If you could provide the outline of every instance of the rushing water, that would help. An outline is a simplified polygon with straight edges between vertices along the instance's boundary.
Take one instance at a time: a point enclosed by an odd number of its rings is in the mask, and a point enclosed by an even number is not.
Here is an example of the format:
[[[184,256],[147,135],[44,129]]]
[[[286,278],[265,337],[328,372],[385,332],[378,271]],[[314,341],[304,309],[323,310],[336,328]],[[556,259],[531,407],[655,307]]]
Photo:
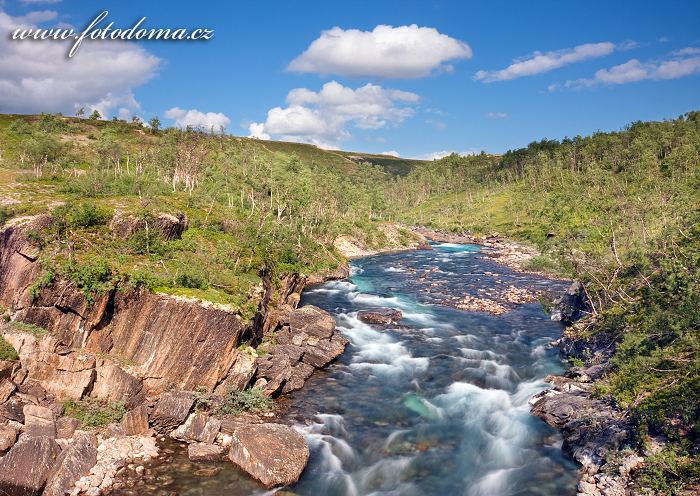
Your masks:
[[[497,286],[552,288],[552,282],[514,272],[489,260],[476,245],[437,244],[434,250],[374,256],[353,262],[351,279],[326,283],[304,291],[301,304],[314,304],[331,312],[350,343],[344,355],[324,371],[316,372],[301,390],[282,400],[283,420],[296,425],[308,439],[312,456],[299,482],[289,489],[295,494],[313,496],[370,495],[493,495],[542,495],[563,496],[576,494],[576,467],[562,455],[560,435],[529,413],[528,398],[547,387],[541,379],[562,369],[555,352],[544,345],[561,334],[561,326],[550,321],[539,304],[525,304],[499,316],[458,310],[445,304],[464,294],[487,296]],[[264,493],[254,482],[227,463],[215,477],[199,478],[186,460],[169,472],[180,495],[234,495]],[[358,321],[356,311],[374,307],[396,307],[404,313],[400,324],[384,330]]]
[[[575,494],[576,468],[562,453],[558,434],[529,413],[528,398],[546,387],[543,377],[562,370],[556,352],[544,346],[561,333],[561,326],[550,321],[539,304],[526,304],[500,316],[461,311],[438,303],[503,284],[543,287],[552,283],[508,270],[485,257],[476,246],[440,244],[434,250],[376,256],[354,262],[351,280],[327,283],[304,292],[301,304],[314,304],[331,312],[351,344],[340,360],[326,371],[317,374],[291,398],[288,415],[306,435],[311,448],[311,460],[299,483],[290,489],[301,495],[554,495]],[[404,319],[394,328],[382,330],[357,320],[357,310],[383,306],[401,309]]]

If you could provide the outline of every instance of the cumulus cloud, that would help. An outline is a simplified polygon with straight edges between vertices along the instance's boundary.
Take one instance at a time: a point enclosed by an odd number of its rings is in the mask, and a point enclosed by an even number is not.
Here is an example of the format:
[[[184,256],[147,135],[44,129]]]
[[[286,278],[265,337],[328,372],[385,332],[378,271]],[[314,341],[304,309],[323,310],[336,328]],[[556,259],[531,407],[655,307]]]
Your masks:
[[[306,50],[288,65],[288,70],[305,73],[334,74],[351,77],[370,76],[393,78],[416,78],[426,76],[435,71],[449,71],[453,68],[448,62],[472,57],[472,51],[468,44],[440,33],[435,28],[421,27],[414,24],[409,26],[400,26],[378,25],[371,31],[365,31],[335,27],[322,33]]]
[[[191,127],[196,128],[201,128],[207,130],[213,129],[218,130],[224,128],[230,123],[230,119],[225,114],[218,112],[202,112],[196,109],[192,109],[188,110],[177,107],[173,107],[165,112],[165,117],[173,120],[176,127],[183,128]]]
[[[0,107],[4,112],[15,113],[59,112],[71,114],[78,108],[97,109],[106,117],[121,108],[126,108],[129,112],[138,110],[139,106],[133,95],[133,89],[144,83],[154,76],[160,63],[160,59],[134,44],[113,41],[105,42],[90,41],[82,46],[79,60],[66,59],[67,48],[65,42],[49,41],[12,41],[8,34],[18,27],[31,27],[49,14],[29,14],[21,18],[12,17],[0,10]]]
[[[398,124],[413,115],[414,111],[410,105],[418,101],[420,97],[414,93],[384,88],[378,85],[370,84],[354,89],[344,86],[334,80],[323,85],[320,91],[315,92],[306,88],[297,88],[290,91],[286,98],[287,107],[276,107],[269,110],[265,122],[249,124],[250,136],[262,139],[269,139],[272,134],[283,140],[309,143],[326,148],[335,148],[338,142],[351,137],[348,127],[352,126],[362,129],[379,129],[391,124]]]
[[[609,42],[583,44],[570,48],[542,53],[538,51],[523,59],[517,59],[509,66],[504,69],[492,71],[479,70],[473,79],[487,83],[516,79],[521,77],[530,76],[546,72],[574,63],[607,55],[618,49],[625,50],[630,49],[632,42],[626,42],[619,45]]]
[[[593,77],[567,81],[562,84],[550,85],[549,90],[553,91],[561,88],[578,89],[599,85],[615,85],[626,84],[646,80],[672,80],[700,73],[700,49],[693,47],[688,47],[671,53],[668,57],[652,61],[642,62],[637,59],[631,59],[624,63],[609,68],[596,71]]]
[[[486,115],[488,118],[495,119],[504,119],[508,118],[508,114],[504,112],[487,112]]]
[[[389,150],[391,151],[385,151],[380,154],[394,157],[399,158],[400,158],[400,155],[398,151],[394,150]]]
[[[459,152],[452,150],[444,150],[436,151],[420,155],[412,158],[419,160],[425,160],[427,161],[438,160],[453,154],[464,156],[475,155],[480,152],[474,149],[470,149],[465,151]]]

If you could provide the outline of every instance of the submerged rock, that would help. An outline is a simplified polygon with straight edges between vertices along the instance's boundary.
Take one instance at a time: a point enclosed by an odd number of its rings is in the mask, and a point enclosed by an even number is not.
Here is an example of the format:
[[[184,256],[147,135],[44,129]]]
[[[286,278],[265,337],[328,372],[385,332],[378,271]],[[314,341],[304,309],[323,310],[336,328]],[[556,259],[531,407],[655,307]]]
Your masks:
[[[240,424],[233,428],[229,459],[268,488],[292,484],[298,480],[308,461],[309,455],[309,449],[304,437],[292,428],[281,424],[268,423],[255,425],[247,424]]]
[[[188,446],[188,457],[190,461],[197,462],[216,462],[221,461],[224,459],[226,448],[218,445],[205,443],[193,443]]]
[[[16,444],[12,448],[4,457],[0,458],[0,493],[4,496],[35,496],[39,495],[47,480],[54,464],[61,451],[59,446],[53,438],[43,436],[23,440]]]
[[[382,307],[368,310],[362,310],[358,312],[357,317],[364,322],[374,324],[388,324],[397,323],[402,317],[402,312],[399,310],[391,308]]]

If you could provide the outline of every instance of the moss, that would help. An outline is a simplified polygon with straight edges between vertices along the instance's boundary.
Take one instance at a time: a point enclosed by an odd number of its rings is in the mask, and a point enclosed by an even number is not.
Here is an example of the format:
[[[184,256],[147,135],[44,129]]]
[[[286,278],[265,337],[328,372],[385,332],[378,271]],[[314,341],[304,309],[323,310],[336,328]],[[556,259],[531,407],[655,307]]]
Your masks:
[[[13,329],[17,331],[29,333],[33,335],[37,340],[41,340],[48,332],[47,330],[41,327],[36,325],[18,321],[11,321],[10,324]]]

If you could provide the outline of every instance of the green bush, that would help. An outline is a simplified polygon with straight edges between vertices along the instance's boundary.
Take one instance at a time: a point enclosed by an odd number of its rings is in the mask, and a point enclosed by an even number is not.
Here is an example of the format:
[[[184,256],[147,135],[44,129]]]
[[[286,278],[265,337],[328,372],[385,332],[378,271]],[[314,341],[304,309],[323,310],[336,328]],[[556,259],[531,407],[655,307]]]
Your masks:
[[[194,289],[208,289],[208,283],[204,275],[191,271],[186,271],[176,276],[175,281],[177,285],[182,287]]]
[[[272,409],[274,405],[274,401],[263,394],[262,390],[257,388],[250,388],[242,391],[229,390],[225,395],[223,404],[218,407],[216,413],[221,414],[231,414],[236,415],[244,412],[263,413]]]
[[[9,342],[6,341],[4,337],[0,336],[0,360],[17,360],[19,357],[16,351]]]
[[[88,302],[92,302],[95,295],[103,293],[115,287],[112,278],[112,269],[110,263],[106,258],[98,256],[94,256],[81,263],[73,261],[68,263],[64,268],[65,274],[72,283],[77,287],[82,290]]]
[[[85,399],[80,401],[68,400],[63,405],[63,411],[64,415],[76,418],[84,428],[94,428],[120,421],[126,412],[126,409],[123,401],[105,403],[92,399]]]
[[[97,226],[104,225],[112,218],[113,213],[110,209],[88,202],[84,202],[77,204],[67,204],[59,206],[52,212],[52,216],[57,227],[61,230],[67,227],[74,227],[87,228]]]

